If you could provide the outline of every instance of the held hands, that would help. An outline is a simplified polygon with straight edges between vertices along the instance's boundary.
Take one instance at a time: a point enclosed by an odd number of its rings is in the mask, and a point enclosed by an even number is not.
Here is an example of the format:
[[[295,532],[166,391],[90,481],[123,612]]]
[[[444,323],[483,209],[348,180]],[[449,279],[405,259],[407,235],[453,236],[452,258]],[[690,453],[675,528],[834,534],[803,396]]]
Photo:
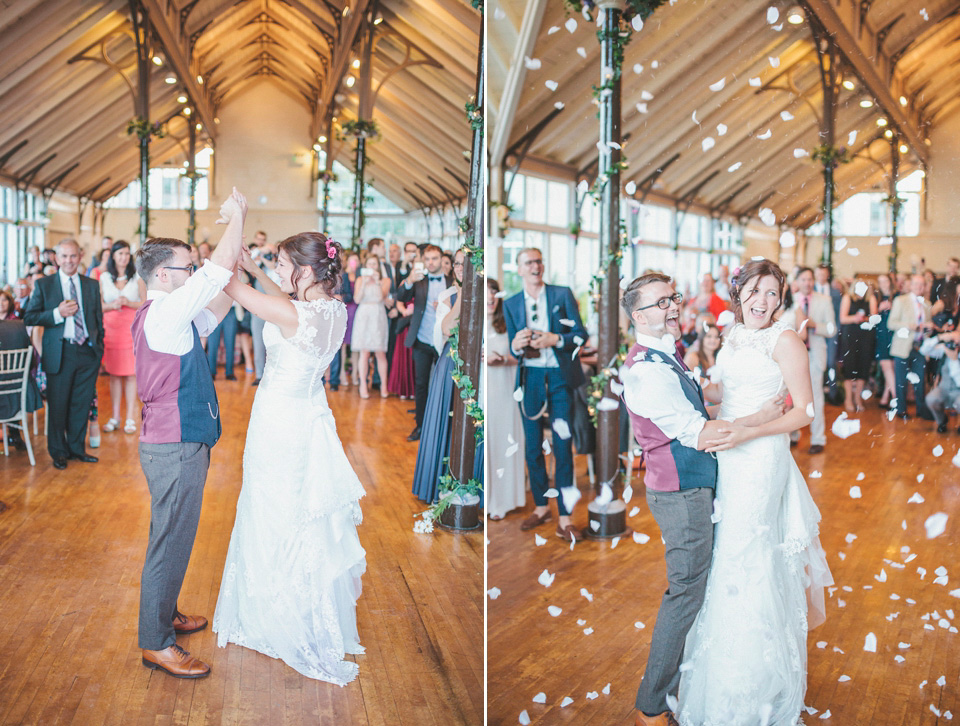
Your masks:
[[[533,333],[530,329],[524,328],[517,333],[512,342],[512,347],[514,351],[520,351],[531,345]]]
[[[549,332],[539,332],[539,331],[532,334],[533,336],[530,345],[535,349],[543,349],[555,347],[556,344],[560,338],[557,334]]]
[[[61,315],[61,316],[65,318],[74,316],[79,311],[79,304],[74,300],[64,300],[59,304],[57,308]]]
[[[714,452],[727,450],[745,443],[753,438],[749,431],[748,427],[732,422],[722,424],[722,426],[717,430],[718,438],[706,442],[705,452]]]
[[[238,268],[243,270],[253,276],[259,269],[256,263],[253,259],[248,248],[244,247],[241,247],[238,263]]]
[[[234,187],[232,193],[223,203],[220,208],[220,217],[215,224],[227,224],[235,218],[242,222],[244,221],[247,211],[247,203],[245,197],[240,193]]]
[[[786,402],[787,394],[784,392],[778,396],[765,402],[758,412],[762,418],[756,424],[761,425],[777,419],[785,413],[786,409]]]

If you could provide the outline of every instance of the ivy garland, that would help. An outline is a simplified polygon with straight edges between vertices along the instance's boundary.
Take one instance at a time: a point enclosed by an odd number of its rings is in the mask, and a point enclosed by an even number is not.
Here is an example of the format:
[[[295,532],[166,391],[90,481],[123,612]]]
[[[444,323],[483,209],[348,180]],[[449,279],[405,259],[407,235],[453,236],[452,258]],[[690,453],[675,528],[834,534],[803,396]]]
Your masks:
[[[621,343],[618,353],[614,360],[612,365],[602,368],[596,375],[592,376],[588,385],[587,408],[594,427],[598,426],[598,404],[603,399],[611,381],[617,379],[619,369],[624,363],[628,352],[625,344]]]
[[[324,183],[335,183],[339,180],[337,174],[332,171],[323,170],[318,173],[318,180]]]
[[[591,278],[589,289],[596,309],[599,303],[603,282],[605,281],[610,264],[615,262],[618,266],[622,260],[623,252],[623,247],[627,236],[625,224],[621,221],[619,226],[620,242],[615,253],[611,253],[609,248],[603,249],[599,269]]]
[[[481,110],[476,102],[476,95],[471,95],[465,105],[466,117],[473,131],[483,131],[483,118]]]
[[[836,169],[840,164],[846,164],[852,162],[852,157],[849,151],[846,147],[835,147],[827,144],[823,144],[814,148],[811,153],[811,160],[818,161],[826,168]]]
[[[473,419],[475,430],[475,440],[478,445],[483,439],[484,414],[473,382],[464,370],[465,364],[459,354],[459,324],[452,329],[449,339],[449,348],[448,355],[455,364],[451,376],[459,392],[460,398],[464,401],[466,414]],[[443,461],[443,467],[448,473],[440,476],[438,486],[438,501],[422,514],[424,520],[437,521],[454,496],[463,496],[480,493],[483,489],[482,483],[472,477],[466,482],[460,482],[451,472],[449,466],[449,456]]]
[[[460,231],[465,234],[465,240],[461,247],[465,254],[470,260],[474,270],[475,274],[482,276],[484,272],[484,249],[479,245],[475,244],[475,236],[470,229],[470,222],[466,218],[462,218],[459,224]]]
[[[375,121],[369,120],[357,119],[344,122],[341,126],[338,136],[340,140],[345,140],[349,138],[369,138],[374,139],[380,137],[380,131]]]
[[[139,139],[148,141],[152,138],[163,138],[166,134],[159,121],[152,124],[147,120],[139,117],[129,121],[126,128],[127,135],[131,135],[135,134]]]

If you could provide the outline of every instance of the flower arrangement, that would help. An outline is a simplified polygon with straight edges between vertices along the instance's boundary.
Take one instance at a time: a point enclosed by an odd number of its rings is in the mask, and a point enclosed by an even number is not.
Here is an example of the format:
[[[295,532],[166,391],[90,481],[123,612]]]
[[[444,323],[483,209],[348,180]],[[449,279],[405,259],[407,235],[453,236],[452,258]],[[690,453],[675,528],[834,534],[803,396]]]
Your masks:
[[[825,167],[835,169],[841,164],[849,163],[853,158],[846,147],[835,147],[827,144],[823,144],[814,148],[811,153],[811,160],[820,162]]]
[[[324,183],[324,184],[335,183],[338,181],[338,175],[332,171],[323,170],[319,172],[318,176],[318,180]]]
[[[609,383],[618,379],[618,371],[625,361],[628,352],[625,344],[621,344],[617,355],[611,365],[601,369],[598,374],[591,377],[587,391],[587,408],[595,428],[598,424],[599,403],[605,396]]]
[[[622,16],[625,21],[631,22],[634,17],[639,17],[641,21],[644,21],[669,0],[625,0],[625,6],[622,12]],[[592,15],[598,5],[597,0],[564,0],[568,9],[580,13],[588,20],[592,20]]]
[[[339,136],[342,141],[348,138],[379,138],[380,134],[379,129],[375,121],[369,120],[358,119],[349,121],[343,123],[341,127]]]
[[[506,235],[510,227],[510,216],[516,209],[508,203],[502,202],[491,201],[490,205],[494,210],[497,225],[501,237]]]
[[[471,95],[465,105],[467,120],[473,130],[482,132],[483,128],[483,117],[481,109],[477,104],[475,95]]]
[[[126,129],[127,135],[131,135],[136,134],[139,139],[148,141],[152,138],[162,138],[166,135],[159,121],[152,124],[147,120],[139,117],[129,121]]]

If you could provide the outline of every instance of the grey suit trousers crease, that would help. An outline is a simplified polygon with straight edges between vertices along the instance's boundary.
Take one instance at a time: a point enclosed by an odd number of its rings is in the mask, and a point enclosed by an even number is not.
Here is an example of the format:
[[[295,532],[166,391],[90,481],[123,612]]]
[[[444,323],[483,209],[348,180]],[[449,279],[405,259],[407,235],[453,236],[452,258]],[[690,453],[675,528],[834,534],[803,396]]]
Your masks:
[[[144,566],[142,570],[138,635],[140,648],[162,651],[176,642],[173,620],[177,610],[177,601],[195,540],[210,457],[210,448],[205,444],[193,442],[164,444],[139,443],[140,460],[151,496],[151,522]]]
[[[713,488],[701,487],[673,492],[659,492],[647,489],[646,496],[649,507],[661,531],[665,544],[668,588],[662,599],[654,630],[645,672],[637,693],[636,708],[650,716],[668,711],[667,695],[677,696],[680,677],[680,670],[686,637],[703,603],[712,555],[714,525],[711,521],[714,493]]]

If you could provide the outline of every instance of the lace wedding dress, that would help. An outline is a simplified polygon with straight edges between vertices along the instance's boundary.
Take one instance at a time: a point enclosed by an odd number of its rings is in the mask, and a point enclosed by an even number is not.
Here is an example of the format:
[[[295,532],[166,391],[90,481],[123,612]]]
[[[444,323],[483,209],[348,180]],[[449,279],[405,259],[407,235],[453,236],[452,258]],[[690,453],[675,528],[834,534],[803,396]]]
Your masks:
[[[356,628],[356,604],[365,567],[365,554],[355,530],[362,516],[358,501],[365,493],[345,454],[326,397],[321,377],[341,345],[348,320],[344,304],[337,300],[294,301],[300,321],[295,336],[285,340],[276,324],[266,323],[263,333],[267,354],[265,371],[255,397],[248,428],[243,460],[243,481],[213,624],[221,648],[229,641],[281,659],[303,675],[343,686],[356,677],[358,666],[343,655],[363,653]]]
[[[820,514],[791,455],[788,433],[756,439],[733,449],[718,453],[714,548],[704,604],[687,637],[678,696],[677,718],[682,726],[793,726],[798,723],[806,687],[806,640],[808,627],[814,627],[824,619],[823,588],[833,583],[818,536]],[[750,415],[785,388],[780,369],[771,356],[778,337],[788,326],[780,321],[763,330],[747,330],[741,323],[734,327],[718,355],[716,377],[724,384],[720,417],[727,420]]]

